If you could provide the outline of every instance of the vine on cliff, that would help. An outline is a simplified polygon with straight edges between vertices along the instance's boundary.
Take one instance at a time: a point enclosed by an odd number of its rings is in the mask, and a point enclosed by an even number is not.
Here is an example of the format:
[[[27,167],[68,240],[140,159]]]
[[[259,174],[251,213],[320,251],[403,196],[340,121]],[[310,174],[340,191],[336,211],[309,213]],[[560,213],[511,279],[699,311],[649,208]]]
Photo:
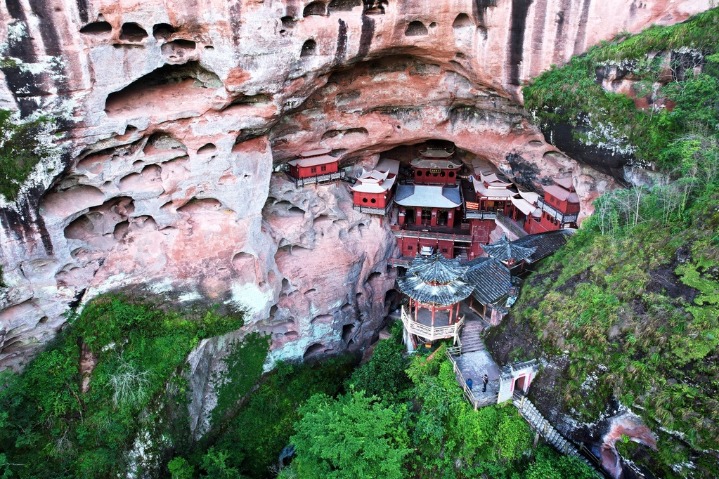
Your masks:
[[[0,195],[11,201],[15,199],[23,183],[28,177],[37,164],[52,153],[54,147],[48,142],[55,123],[47,116],[21,122],[10,110],[0,110]]]

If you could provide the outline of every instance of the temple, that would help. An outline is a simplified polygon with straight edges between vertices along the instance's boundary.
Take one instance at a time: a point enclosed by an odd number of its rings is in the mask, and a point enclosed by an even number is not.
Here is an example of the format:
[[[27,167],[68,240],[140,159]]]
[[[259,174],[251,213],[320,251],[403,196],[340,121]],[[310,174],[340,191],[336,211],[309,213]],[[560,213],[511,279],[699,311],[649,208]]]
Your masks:
[[[317,149],[301,153],[298,158],[288,162],[289,168],[288,174],[294,181],[296,186],[325,183],[339,180],[345,177],[345,172],[339,169],[339,160],[329,154],[329,150],[323,149]]]
[[[382,160],[373,170],[369,171],[363,170],[362,174],[357,178],[357,182],[351,188],[353,195],[353,208],[358,211],[370,214],[386,216],[392,205],[393,188],[396,180],[399,168],[399,161],[395,160]]]
[[[438,252],[446,258],[468,261],[487,256],[494,257],[515,275],[520,273],[531,263],[530,254],[522,252],[523,245],[511,242],[510,238],[517,241],[528,235],[576,228],[580,204],[571,177],[553,179],[553,184],[545,186],[543,194],[522,190],[485,161],[475,158],[468,164],[465,153],[458,153],[452,144],[438,140],[401,148],[389,154],[404,159],[382,158],[372,170],[362,169],[359,175],[349,180],[354,210],[387,219],[396,238],[400,256],[390,260],[393,265],[407,267],[416,255],[430,256]],[[340,169],[338,160],[326,148],[302,152],[297,158],[289,162],[288,174],[298,187],[335,181],[345,178],[345,171]],[[504,235],[509,236],[494,246],[487,246]],[[485,311],[491,303],[481,303]],[[507,251],[500,253],[500,244]]]
[[[451,338],[457,339],[462,320],[459,314],[460,302],[471,295],[473,287],[464,279],[469,267],[460,265],[458,260],[447,259],[439,253],[427,257],[417,256],[408,269],[406,275],[397,279],[399,290],[409,298],[409,313],[402,307],[402,319],[405,329],[407,344],[418,342],[411,336],[415,336],[424,341],[433,341],[438,339]]]
[[[537,210],[527,217],[525,224],[525,230],[531,234],[558,230],[564,228],[576,228],[580,205],[578,196],[575,191],[571,177],[568,178],[554,179],[554,185],[549,185],[544,187],[544,197],[537,200],[538,212]]]

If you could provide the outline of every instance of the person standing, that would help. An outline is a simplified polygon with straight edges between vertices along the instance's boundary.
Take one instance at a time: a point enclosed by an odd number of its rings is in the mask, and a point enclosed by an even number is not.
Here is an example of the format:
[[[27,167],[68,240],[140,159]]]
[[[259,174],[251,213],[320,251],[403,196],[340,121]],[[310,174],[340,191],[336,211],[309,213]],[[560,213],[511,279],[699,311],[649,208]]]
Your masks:
[[[488,375],[485,373],[483,377],[483,388],[482,392],[486,392],[486,390],[489,379]]]
[[[466,383],[467,386],[470,391],[472,390],[473,384],[473,380],[471,378],[467,378]]]

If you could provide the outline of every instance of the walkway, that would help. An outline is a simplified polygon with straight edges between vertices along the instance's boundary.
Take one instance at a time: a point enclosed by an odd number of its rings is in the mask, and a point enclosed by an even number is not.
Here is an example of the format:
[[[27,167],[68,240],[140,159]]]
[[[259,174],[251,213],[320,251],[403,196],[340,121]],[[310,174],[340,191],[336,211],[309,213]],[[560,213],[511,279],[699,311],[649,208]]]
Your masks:
[[[568,440],[557,431],[551,424],[538,410],[528,398],[515,392],[513,399],[513,403],[517,408],[521,416],[529,423],[531,427],[551,445],[560,452],[566,455],[577,457],[593,469],[607,478],[607,475],[594,455],[588,452],[582,453]],[[591,457],[595,462],[590,461],[587,456]]]
[[[466,396],[475,409],[492,404],[496,404],[499,390],[499,380],[500,370],[485,347],[480,335],[485,325],[475,317],[467,320],[460,336],[460,347],[448,349],[448,356],[453,364],[458,381],[463,388]],[[482,379],[485,373],[489,378],[487,390],[483,392]],[[471,389],[467,386],[467,379],[472,379],[473,385]]]
[[[497,225],[502,229],[510,240],[514,240],[518,239],[527,235],[522,226],[511,218],[504,215],[498,213],[495,221]]]
[[[500,380],[500,369],[486,349],[481,336],[484,326],[478,319],[468,319],[460,335],[460,346],[447,349],[447,355],[452,363],[459,383],[463,390],[466,397],[475,410],[481,407],[497,404]],[[571,442],[561,435],[525,396],[515,392],[512,402],[522,416],[536,432],[561,453],[577,457],[598,472],[606,477],[600,463],[592,463],[588,458],[597,459],[591,454],[586,451],[582,453]],[[486,392],[482,392],[482,376],[486,373],[490,377]],[[467,378],[473,378],[473,388],[469,389],[466,383]]]

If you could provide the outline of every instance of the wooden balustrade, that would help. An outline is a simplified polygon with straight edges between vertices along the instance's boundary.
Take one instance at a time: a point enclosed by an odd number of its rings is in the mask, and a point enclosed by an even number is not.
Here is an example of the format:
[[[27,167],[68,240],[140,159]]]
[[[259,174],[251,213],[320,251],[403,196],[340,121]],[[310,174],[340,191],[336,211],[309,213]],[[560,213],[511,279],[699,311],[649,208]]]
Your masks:
[[[407,313],[403,306],[401,316],[404,327],[410,333],[420,337],[428,341],[434,341],[439,339],[454,338],[455,342],[459,335],[459,331],[464,323],[464,316],[462,316],[458,322],[454,324],[445,326],[428,326],[416,321]]]

